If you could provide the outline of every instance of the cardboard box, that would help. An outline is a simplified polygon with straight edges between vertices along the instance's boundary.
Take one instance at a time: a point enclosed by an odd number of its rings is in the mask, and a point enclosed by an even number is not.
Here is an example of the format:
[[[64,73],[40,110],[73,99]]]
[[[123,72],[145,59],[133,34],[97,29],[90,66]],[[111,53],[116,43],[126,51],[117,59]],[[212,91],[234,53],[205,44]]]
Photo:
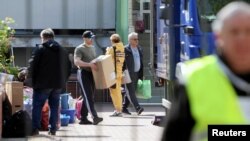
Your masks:
[[[10,101],[11,105],[12,105],[12,114],[19,110],[23,109],[23,83],[21,82],[13,81],[9,81],[7,82],[6,82],[5,86],[6,92]]]
[[[95,59],[96,60],[96,64],[98,69],[97,71],[93,70],[92,70],[95,83],[96,90],[97,89],[105,89],[110,87],[116,83],[116,79],[114,65],[112,59],[113,58],[109,55],[102,55]]]

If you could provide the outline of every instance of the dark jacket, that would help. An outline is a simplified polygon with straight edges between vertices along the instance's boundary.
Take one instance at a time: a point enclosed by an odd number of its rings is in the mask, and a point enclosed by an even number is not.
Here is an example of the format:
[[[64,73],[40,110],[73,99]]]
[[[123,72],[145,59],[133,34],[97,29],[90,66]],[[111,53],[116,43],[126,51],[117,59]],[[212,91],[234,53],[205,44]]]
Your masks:
[[[71,68],[71,64],[68,55],[67,51],[62,47],[55,41],[54,40],[50,40],[42,44],[42,46],[37,49],[36,50],[32,56],[30,62],[28,78],[30,77],[32,80],[32,87],[35,88],[39,88],[43,89],[52,88],[56,89],[60,88],[64,88],[67,80],[70,74]]]
[[[125,60],[128,70],[130,74],[131,75],[134,71],[134,59],[133,55],[132,50],[129,44],[125,46]],[[140,56],[140,60],[141,66],[138,74],[139,74],[138,78],[141,79],[143,79],[143,53],[141,47],[138,46],[138,48]]]

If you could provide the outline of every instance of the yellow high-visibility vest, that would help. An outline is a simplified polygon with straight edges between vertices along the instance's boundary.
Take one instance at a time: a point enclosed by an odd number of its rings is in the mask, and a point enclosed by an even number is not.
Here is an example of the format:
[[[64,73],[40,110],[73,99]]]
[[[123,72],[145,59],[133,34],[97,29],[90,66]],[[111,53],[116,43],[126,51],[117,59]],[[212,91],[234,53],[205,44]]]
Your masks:
[[[185,84],[190,105],[191,114],[195,121],[195,125],[193,129],[193,140],[207,140],[207,130],[209,124],[246,124],[247,121],[241,108],[238,99],[238,97],[230,81],[227,76],[223,72],[219,65],[217,58],[213,55],[205,57],[186,62],[186,67],[184,75],[184,84]]]

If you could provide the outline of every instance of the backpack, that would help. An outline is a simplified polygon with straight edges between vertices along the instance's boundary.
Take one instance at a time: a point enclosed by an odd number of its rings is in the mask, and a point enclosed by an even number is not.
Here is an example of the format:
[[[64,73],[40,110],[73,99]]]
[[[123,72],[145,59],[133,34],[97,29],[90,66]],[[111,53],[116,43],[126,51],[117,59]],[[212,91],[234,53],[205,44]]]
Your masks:
[[[2,94],[6,97],[5,98],[2,103],[2,117],[3,115],[2,119],[2,123],[4,123],[11,118],[12,114],[12,109],[11,104],[9,100],[8,95],[6,93]]]
[[[116,46],[111,46],[113,47],[114,59],[114,63],[115,73],[117,76],[117,72],[116,63],[117,63],[116,56]],[[126,71],[124,70],[127,69],[125,59],[124,57],[123,67],[122,68],[122,72]],[[115,84],[110,87],[110,88],[115,89],[116,87],[116,82]],[[125,55],[125,50],[124,53]]]
[[[17,138],[29,136],[32,134],[32,122],[31,118],[27,112],[23,110],[19,110],[12,115],[10,119],[5,122],[3,126],[3,132],[2,136],[5,138]]]

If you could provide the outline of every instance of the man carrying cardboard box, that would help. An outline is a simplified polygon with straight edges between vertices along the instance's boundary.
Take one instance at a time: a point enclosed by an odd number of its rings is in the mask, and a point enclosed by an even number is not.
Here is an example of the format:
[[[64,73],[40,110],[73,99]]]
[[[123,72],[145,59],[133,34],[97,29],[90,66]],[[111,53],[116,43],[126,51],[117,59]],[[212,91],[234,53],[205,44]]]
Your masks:
[[[97,113],[94,107],[94,100],[93,96],[95,91],[95,85],[91,69],[96,70],[97,70],[97,67],[94,62],[90,62],[96,58],[96,56],[95,49],[93,45],[93,40],[94,34],[90,31],[85,31],[82,36],[84,41],[85,42],[79,45],[79,46],[75,48],[74,55],[74,64],[79,67],[77,74],[77,78],[81,86],[83,99],[84,99],[84,106],[82,106],[81,113],[81,120],[79,124],[92,124],[87,118],[89,111],[91,114],[93,119],[93,123],[95,126],[96,125],[104,119],[99,117],[98,117]]]

